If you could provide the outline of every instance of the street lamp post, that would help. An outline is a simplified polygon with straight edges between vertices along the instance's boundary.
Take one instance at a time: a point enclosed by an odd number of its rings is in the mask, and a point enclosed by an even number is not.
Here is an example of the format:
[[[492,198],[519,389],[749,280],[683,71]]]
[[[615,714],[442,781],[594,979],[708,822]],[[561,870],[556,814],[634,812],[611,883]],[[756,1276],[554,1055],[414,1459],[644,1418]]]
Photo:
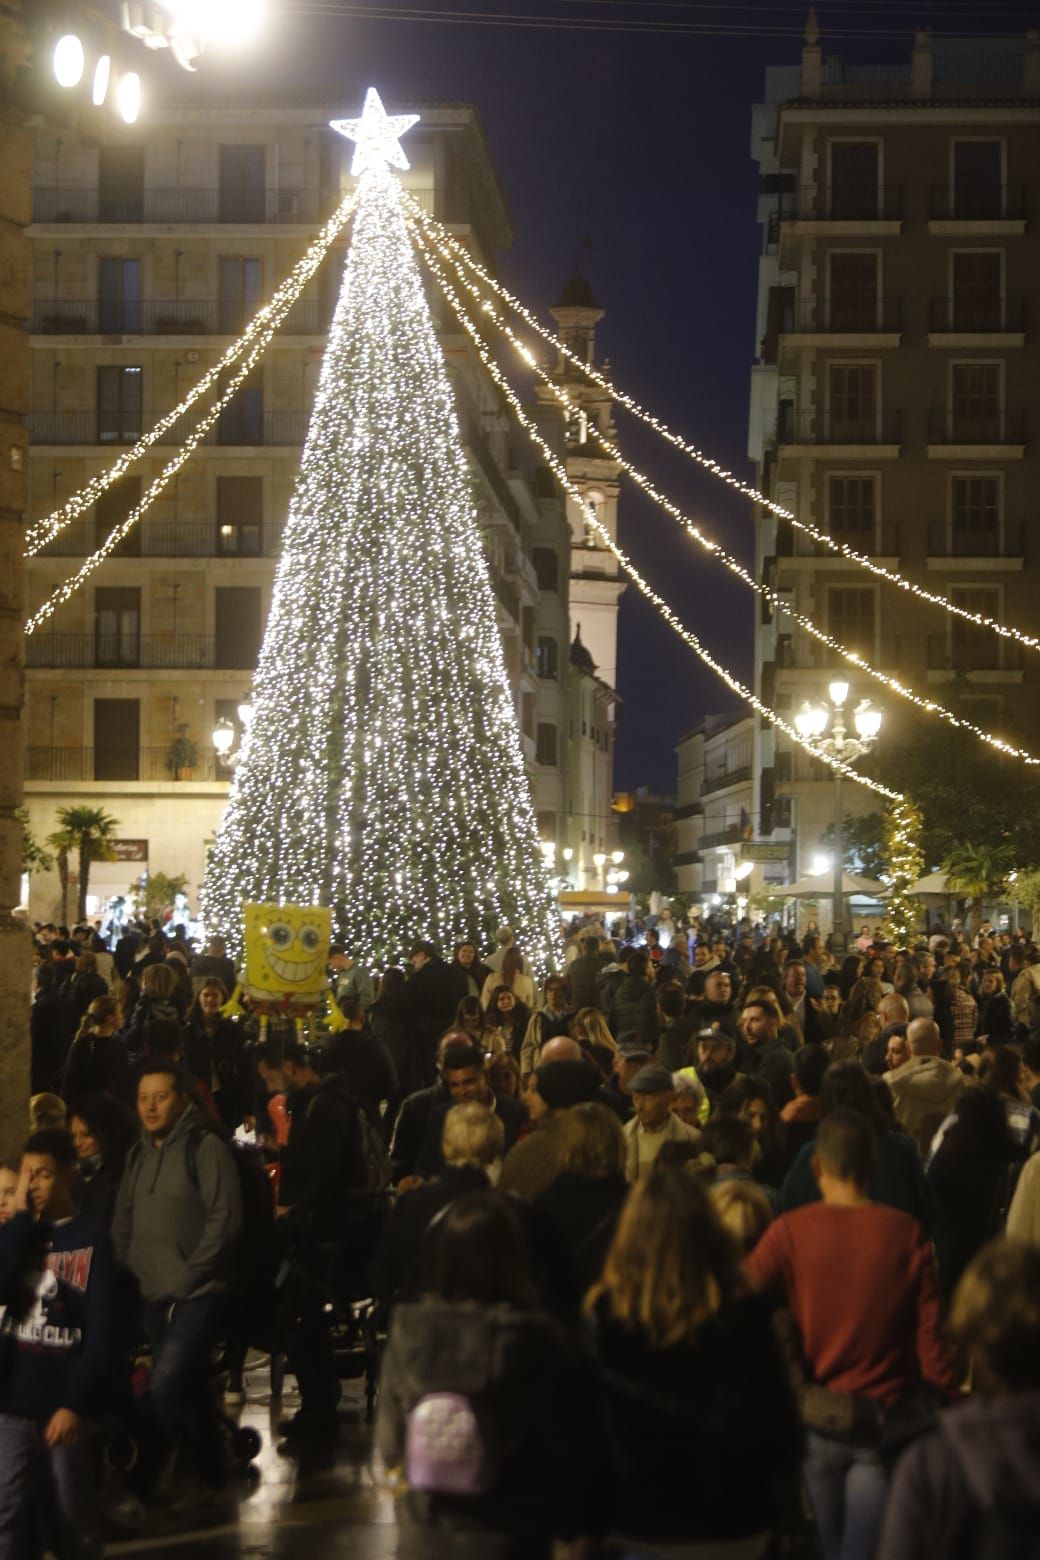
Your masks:
[[[807,700],[795,718],[795,725],[800,735],[809,740],[826,756],[848,764],[866,754],[879,734],[883,718],[882,712],[871,705],[869,700],[862,700],[851,715],[857,736],[848,735],[845,722],[849,683],[837,677],[828,685],[829,704],[812,705]],[[834,769],[835,809],[832,891],[833,903],[832,952],[843,952],[847,944],[847,925],[842,887],[843,855],[842,775],[840,769]],[[831,733],[825,736],[829,724]]]

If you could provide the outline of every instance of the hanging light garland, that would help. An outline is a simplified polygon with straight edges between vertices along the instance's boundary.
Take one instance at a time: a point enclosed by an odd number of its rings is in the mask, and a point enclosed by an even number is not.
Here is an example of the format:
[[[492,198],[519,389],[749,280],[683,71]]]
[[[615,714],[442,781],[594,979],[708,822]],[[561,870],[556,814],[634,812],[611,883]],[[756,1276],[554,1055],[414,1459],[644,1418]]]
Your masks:
[[[819,627],[810,617],[794,608],[779,592],[756,579],[741,562],[708,536],[638,468],[628,461],[615,443],[594,423],[590,423],[589,433],[602,450],[701,547],[781,613],[799,625],[806,633],[878,682],[926,713],[934,714],[956,728],[966,731],[1005,756],[1017,758],[1029,765],[1040,766],[1040,758],[956,714],[937,701],[923,697],[900,680],[874,667],[870,662]],[[567,412],[580,410],[562,385],[554,380],[509,325],[492,310],[496,324],[510,343]],[[486,312],[486,298],[464,274],[458,273],[458,279],[478,304]],[[416,243],[429,261],[429,252],[413,220],[411,226]]]
[[[256,342],[263,338],[263,349],[325,257],[353,212],[357,194],[352,191],[347,195],[314,242],[276,290],[269,302],[260,308],[243,332],[170,413],[165,414],[138,442],[50,514],[32,523],[26,533],[25,557],[35,556],[71,523],[86,512],[98,498],[172,428],[208,392],[219,385],[221,376]],[[133,513],[138,519],[152,500],[146,497]],[[234,382],[236,387],[246,375],[242,373]],[[250,368],[257,359],[255,355],[250,360]]]
[[[563,463],[526,413],[519,398],[488,349],[476,325],[467,315],[458,296],[437,260],[420,242],[419,246],[438,285],[472,342],[479,358],[508,401],[518,422],[538,449],[563,489],[578,507],[588,525],[599,537],[643,595],[657,608],[663,618],[705,664],[742,700],[805,751],[839,773],[894,803],[903,802],[902,794],[861,773],[849,764],[825,752],[761,700],[707,650],[695,634],[685,626],[664,600],[649,584],[620,547],[571,479]]]
[[[615,385],[593,365],[586,362],[551,331],[544,327],[526,307],[479,264],[447,229],[409,197],[412,218],[421,224],[444,259],[461,273],[463,266],[473,272],[505,302],[527,325],[626,410],[715,477],[836,554],[918,598],[964,620],[1033,649],[1040,649],[1040,638],[957,605],[947,597],[927,589],[806,522],[735,475],[679,435]],[[484,301],[483,311],[497,323],[501,323],[499,312],[491,301]]]

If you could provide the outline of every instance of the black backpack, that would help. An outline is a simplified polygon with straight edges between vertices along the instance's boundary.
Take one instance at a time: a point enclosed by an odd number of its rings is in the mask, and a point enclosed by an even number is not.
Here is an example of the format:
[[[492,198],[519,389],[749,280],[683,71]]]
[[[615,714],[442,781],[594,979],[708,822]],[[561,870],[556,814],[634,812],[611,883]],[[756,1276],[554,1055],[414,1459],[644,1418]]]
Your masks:
[[[198,1161],[199,1143],[208,1135],[217,1136],[231,1154],[238,1179],[242,1209],[242,1228],[236,1246],[232,1287],[236,1290],[247,1289],[259,1272],[267,1270],[273,1254],[275,1223],[274,1192],[261,1153],[256,1147],[225,1136],[222,1132],[200,1121],[192,1130],[186,1144],[185,1161],[188,1174],[195,1187],[199,1188]]]

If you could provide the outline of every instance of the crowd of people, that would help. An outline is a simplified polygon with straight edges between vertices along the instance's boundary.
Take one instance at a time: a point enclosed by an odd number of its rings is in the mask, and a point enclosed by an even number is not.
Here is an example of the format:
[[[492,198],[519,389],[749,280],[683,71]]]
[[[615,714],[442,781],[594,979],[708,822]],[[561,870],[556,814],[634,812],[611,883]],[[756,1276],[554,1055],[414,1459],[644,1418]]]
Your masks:
[[[820,937],[665,918],[618,943],[595,924],[568,927],[559,969],[539,981],[508,927],[488,950],[415,941],[405,965],[370,972],[340,943],[329,949],[329,1019],[310,1044],[278,1022],[260,1029],[221,942],[195,951],[180,929],[131,928],[110,951],[93,927],[36,927],[29,1137],[0,1175],[0,1556],[101,1554],[105,1520],[140,1528],[169,1489],[188,1488],[192,1515],[233,1506],[225,1414],[247,1395],[250,1349],[286,1358],[301,1406],[277,1427],[290,1447],[334,1444],[340,1403],[337,1323],[362,1301],[379,1358],[375,1442],[397,1502],[401,1555],[540,1558],[562,1542],[575,1554],[649,1560],[751,1560],[782,1555],[841,1560],[1022,1560],[1039,1552],[1040,1460],[1040,952],[1022,935],[944,925],[900,949],[867,925],[840,957]],[[98,1479],[96,1443],[128,1435],[136,1455],[116,1481]]]

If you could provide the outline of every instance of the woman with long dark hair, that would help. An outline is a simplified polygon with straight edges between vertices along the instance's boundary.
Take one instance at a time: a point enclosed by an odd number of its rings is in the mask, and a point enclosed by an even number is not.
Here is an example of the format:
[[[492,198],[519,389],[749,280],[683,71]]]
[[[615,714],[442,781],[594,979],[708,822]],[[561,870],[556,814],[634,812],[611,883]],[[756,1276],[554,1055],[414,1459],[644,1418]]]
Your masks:
[[[455,945],[450,968],[456,979],[460,999],[468,995],[479,997],[491,972],[480,959],[476,943],[470,940],[465,940]]]
[[[973,1086],[962,1093],[925,1174],[937,1205],[934,1232],[942,1299],[947,1304],[963,1271],[981,1246],[1000,1231],[1010,1198],[1012,1165],[1021,1161],[1022,1154],[1009,1128],[1003,1102],[992,1090]]]
[[[78,1160],[80,1177],[73,1194],[80,1211],[88,1215],[100,1230],[110,1227],[117,1192],[127,1156],[138,1135],[137,1120],[128,1106],[103,1092],[81,1094],[72,1108],[69,1127]]]
[[[523,1228],[508,1199],[488,1189],[457,1197],[427,1236],[423,1299],[395,1307],[383,1361],[375,1440],[399,1496],[398,1556],[410,1560],[445,1554],[461,1560],[550,1560],[554,1535],[572,1539],[590,1526],[601,1455],[588,1405],[592,1395],[576,1376],[580,1367],[562,1329],[539,1309]]]
[[[492,993],[486,1009],[490,1028],[486,1044],[488,1049],[494,1053],[505,1051],[512,1055],[519,1061],[524,1039],[530,1019],[530,1008],[519,999],[508,985],[499,984]]]

